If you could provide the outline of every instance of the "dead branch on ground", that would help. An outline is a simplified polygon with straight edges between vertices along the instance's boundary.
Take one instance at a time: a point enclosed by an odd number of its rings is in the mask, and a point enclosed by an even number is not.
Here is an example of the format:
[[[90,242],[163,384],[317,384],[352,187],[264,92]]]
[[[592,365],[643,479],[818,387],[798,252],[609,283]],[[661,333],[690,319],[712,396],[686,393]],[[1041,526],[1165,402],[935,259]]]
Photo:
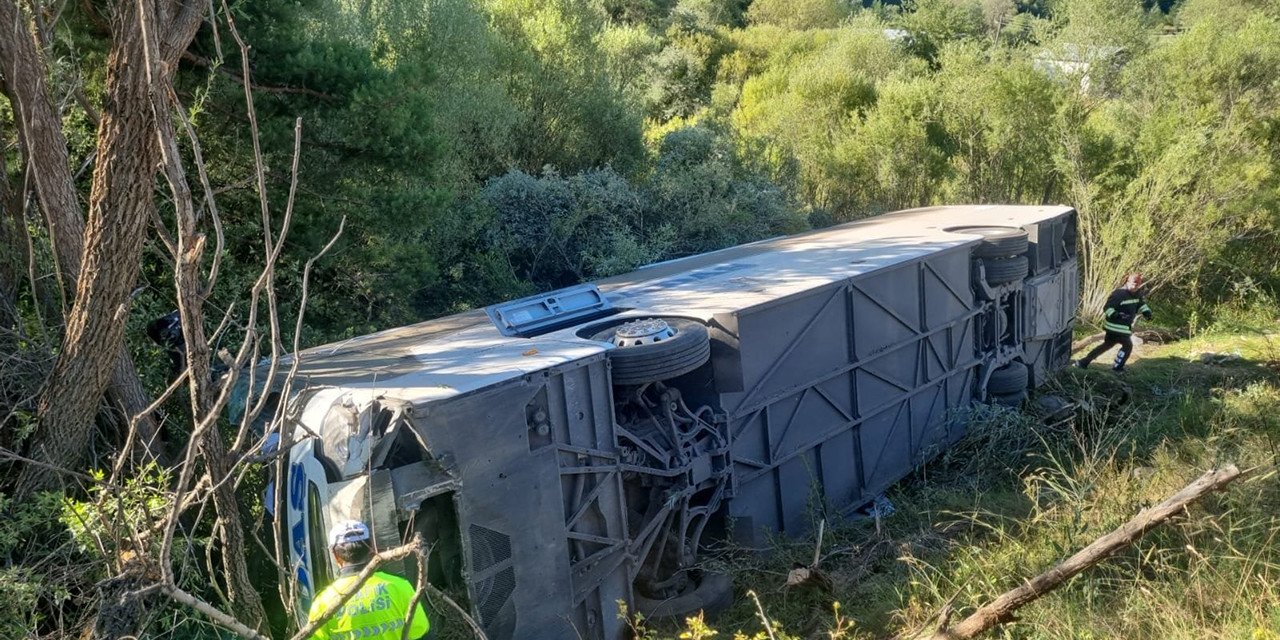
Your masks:
[[[1191,504],[1208,494],[1222,489],[1243,474],[1235,465],[1229,464],[1223,468],[1210,471],[1154,507],[1143,511],[1120,527],[1100,538],[1064,561],[981,607],[954,627],[948,627],[951,616],[950,606],[943,608],[937,630],[922,638],[929,640],[966,640],[977,636],[999,625],[1014,621],[1017,609],[1038,599],[1062,585],[1071,578],[1108,558],[1130,545],[1149,531],[1180,513]]]
[[[1087,347],[1100,342],[1104,339],[1105,335],[1104,333],[1099,332],[1076,341],[1071,344],[1071,353],[1073,354]]]

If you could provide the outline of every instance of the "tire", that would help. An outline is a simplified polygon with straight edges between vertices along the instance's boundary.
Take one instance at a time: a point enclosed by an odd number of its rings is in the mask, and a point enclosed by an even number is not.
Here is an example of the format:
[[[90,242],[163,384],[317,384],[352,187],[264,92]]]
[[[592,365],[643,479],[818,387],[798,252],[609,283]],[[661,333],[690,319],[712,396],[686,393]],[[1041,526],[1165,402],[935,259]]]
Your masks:
[[[995,404],[1010,407],[1019,407],[1027,399],[1028,395],[1027,390],[1006,394],[991,394],[991,401]]]
[[[702,611],[709,618],[713,618],[728,609],[733,604],[733,593],[732,580],[727,574],[716,572],[705,572],[697,588],[683,595],[664,600],[649,599],[637,593],[634,597],[635,610],[648,619],[677,618],[681,620]]]
[[[980,258],[998,258],[1024,255],[1029,250],[1029,240],[1027,232],[1015,227],[985,226],[973,226],[971,227],[955,227],[944,229],[949,232],[973,234],[981,236],[983,239],[973,251],[974,256]]]
[[[1029,376],[1028,367],[1020,362],[1010,362],[1010,363],[992,372],[987,385],[987,392],[993,395],[1000,395],[1018,393],[1024,393],[1028,386]]]
[[[663,318],[676,334],[664,341],[614,348],[609,353],[612,380],[614,385],[637,385],[674,378],[699,368],[710,359],[710,340],[706,327],[696,321],[673,318]],[[591,339],[612,343],[618,325],[594,334]]]
[[[1015,282],[1021,280],[1029,274],[1029,263],[1025,256],[1002,258],[983,258],[983,263],[988,284],[995,286]]]

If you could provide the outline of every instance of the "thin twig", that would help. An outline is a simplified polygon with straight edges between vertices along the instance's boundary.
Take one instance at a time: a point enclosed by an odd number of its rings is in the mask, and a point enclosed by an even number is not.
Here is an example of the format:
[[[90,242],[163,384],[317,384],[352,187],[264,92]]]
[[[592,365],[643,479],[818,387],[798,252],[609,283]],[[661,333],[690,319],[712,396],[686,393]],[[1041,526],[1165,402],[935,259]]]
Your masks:
[[[402,624],[401,640],[410,640],[409,635],[415,614],[425,592],[425,587],[427,580],[428,558],[430,550],[424,551],[420,533],[415,532],[413,540],[417,569],[416,589],[406,608],[406,614]]]
[[[778,640],[766,615],[758,596],[754,590],[750,590],[746,593],[753,601],[755,605],[758,617],[761,621],[764,628],[771,640]]]
[[[825,529],[825,519],[820,521],[817,535],[813,558],[810,568],[816,568],[818,565],[821,558],[821,551]]]
[[[141,412],[136,414],[130,418],[129,427],[122,451],[118,455],[111,476],[112,482],[117,482],[137,437],[137,427],[143,417],[157,410],[182,384],[190,373],[190,366],[182,370],[159,396]],[[147,443],[146,449],[151,449],[152,443]]]
[[[69,476],[90,483],[94,483],[111,488],[115,490],[123,490],[121,487],[100,481],[89,475],[23,456],[11,450],[0,447],[0,459],[23,463],[51,471],[59,474]]]
[[[488,640],[488,637],[480,626],[468,612],[449,596],[428,582],[424,584],[425,589],[431,596],[442,600],[452,607],[469,626],[477,640]]]

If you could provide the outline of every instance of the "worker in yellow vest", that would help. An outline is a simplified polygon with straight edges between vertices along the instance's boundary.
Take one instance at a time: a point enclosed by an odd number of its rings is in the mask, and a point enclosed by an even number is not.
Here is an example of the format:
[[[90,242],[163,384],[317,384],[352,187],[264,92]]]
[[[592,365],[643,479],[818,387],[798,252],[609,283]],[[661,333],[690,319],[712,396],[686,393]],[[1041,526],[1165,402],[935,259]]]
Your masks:
[[[321,592],[312,605],[309,614],[309,621],[315,621],[334,610],[333,616],[313,632],[311,638],[322,640],[401,640],[408,609],[416,589],[405,579],[379,571],[372,574],[366,582],[357,589],[345,603],[338,605],[341,595],[352,588],[374,554],[369,529],[363,522],[349,520],[338,523],[331,529],[329,537],[330,549],[338,567],[338,578]],[[420,603],[415,606],[407,637],[412,640],[428,639],[431,626]]]

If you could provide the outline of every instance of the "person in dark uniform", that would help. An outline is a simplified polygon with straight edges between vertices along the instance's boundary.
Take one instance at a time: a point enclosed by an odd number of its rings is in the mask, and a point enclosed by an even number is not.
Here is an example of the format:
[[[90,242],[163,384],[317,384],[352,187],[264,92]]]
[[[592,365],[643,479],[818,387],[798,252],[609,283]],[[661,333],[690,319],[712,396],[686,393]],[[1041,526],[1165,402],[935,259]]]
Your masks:
[[[1114,346],[1120,345],[1113,366],[1115,373],[1123,372],[1125,364],[1133,350],[1132,335],[1132,327],[1139,313],[1150,321],[1153,313],[1140,292],[1143,281],[1141,274],[1127,275],[1124,285],[1112,293],[1107,300],[1104,312],[1104,324],[1105,340],[1075,364],[1080,368],[1087,368],[1093,360]]]
[[[164,348],[171,361],[170,380],[174,379],[186,369],[186,363],[185,342],[182,329],[180,314],[178,310],[174,310],[168,314],[152,320],[146,327],[146,333],[152,341]]]

